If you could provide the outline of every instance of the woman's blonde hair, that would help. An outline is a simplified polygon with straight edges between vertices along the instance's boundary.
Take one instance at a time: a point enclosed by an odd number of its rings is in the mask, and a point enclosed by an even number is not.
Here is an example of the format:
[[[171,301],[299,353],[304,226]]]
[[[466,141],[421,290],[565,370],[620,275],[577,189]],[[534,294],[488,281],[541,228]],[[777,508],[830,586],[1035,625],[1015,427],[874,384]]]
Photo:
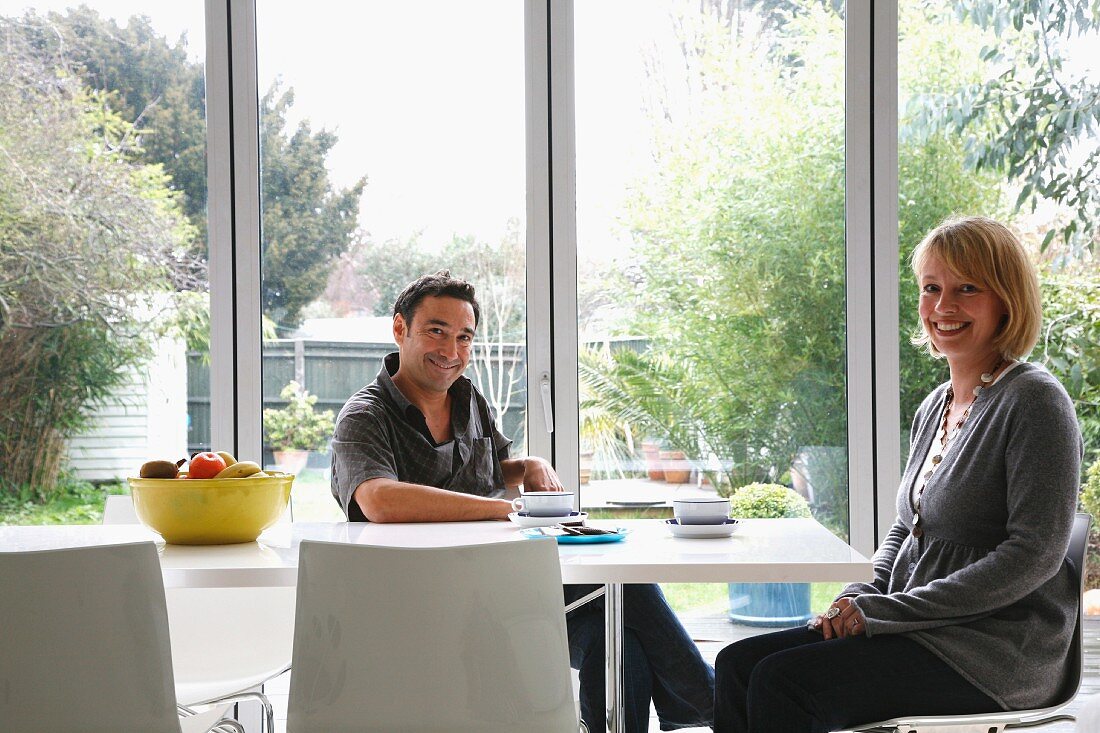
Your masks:
[[[919,281],[922,270],[931,257],[938,258],[956,275],[996,292],[1008,312],[994,340],[998,353],[1007,358],[1022,358],[1031,351],[1038,339],[1042,315],[1040,290],[1036,269],[1018,238],[1004,225],[987,217],[950,217],[928,233],[914,251],[911,260],[913,273]],[[938,359],[942,355],[933,345],[922,321],[919,334],[911,340],[916,345],[927,345],[929,352]]]

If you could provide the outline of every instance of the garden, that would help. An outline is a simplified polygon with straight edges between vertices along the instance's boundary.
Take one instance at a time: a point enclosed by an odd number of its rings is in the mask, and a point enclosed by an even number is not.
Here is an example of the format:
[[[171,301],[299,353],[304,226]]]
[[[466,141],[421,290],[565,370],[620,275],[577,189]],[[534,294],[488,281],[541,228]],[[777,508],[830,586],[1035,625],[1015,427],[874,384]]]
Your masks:
[[[814,517],[844,538],[849,530],[846,462],[847,430],[844,79],[844,4],[830,0],[729,3],[674,1],[668,11],[681,62],[671,85],[655,78],[641,96],[651,120],[647,170],[627,190],[615,220],[629,241],[629,253],[581,284],[578,308],[586,337],[579,364],[582,447],[593,452],[594,479],[644,470],[646,444],[682,457],[724,496],[753,483],[798,485],[795,467],[807,456],[833,456],[808,506]],[[104,494],[125,491],[118,483],[92,485],[65,473],[65,442],[86,428],[88,408],[109,398],[125,370],[149,359],[154,337],[172,331],[208,354],[208,333],[202,66],[137,19],[123,29],[85,9],[49,19],[1,18],[0,105],[0,362],[0,523],[96,522]],[[917,291],[908,274],[908,256],[924,232],[952,213],[979,212],[1007,220],[1020,232],[1040,268],[1045,311],[1042,337],[1031,358],[1053,372],[1073,398],[1086,445],[1084,508],[1100,510],[1100,273],[1097,261],[1100,81],[1081,72],[1078,37],[1095,38],[1100,22],[1081,2],[908,1],[899,4],[898,269],[901,423],[897,440],[907,451],[908,422],[921,398],[946,375],[944,367],[911,347]],[[447,258],[477,263],[469,276],[498,293],[480,361],[498,404],[511,400],[518,372],[492,374],[490,343],[499,349],[524,330],[523,273],[518,255],[493,269],[493,249],[459,237],[435,247],[405,241],[401,257],[356,235],[359,186],[341,190],[326,177],[325,162],[337,139],[332,132],[288,128],[294,90],[273,88],[261,100],[261,138],[270,180],[264,224],[266,334],[286,333],[306,311],[333,307],[323,294],[341,275],[391,277],[373,284],[374,306],[392,301],[392,288]],[[282,450],[319,449],[329,425],[300,388],[289,387],[286,412],[270,415],[269,439]],[[119,36],[137,56],[122,61],[102,49]],[[154,87],[169,90],[147,111],[139,92]],[[1100,544],[1095,544],[1088,584],[1100,586]],[[324,491],[322,473],[306,468],[302,485]],[[510,253],[522,249],[523,234],[515,227],[506,235]],[[298,201],[295,179],[314,183]],[[59,61],[58,37],[72,56]]]

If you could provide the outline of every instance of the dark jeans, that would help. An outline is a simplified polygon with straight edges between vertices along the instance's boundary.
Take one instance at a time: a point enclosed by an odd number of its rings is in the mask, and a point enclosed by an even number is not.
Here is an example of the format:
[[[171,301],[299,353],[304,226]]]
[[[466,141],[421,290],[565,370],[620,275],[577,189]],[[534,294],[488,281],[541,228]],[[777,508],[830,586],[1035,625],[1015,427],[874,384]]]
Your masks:
[[[905,715],[947,715],[1000,711],[1002,707],[963,678],[946,663],[916,641],[899,635],[824,640],[819,632],[798,628],[744,639],[720,651],[716,663],[715,733],[824,733]]]
[[[624,729],[629,733],[646,733],[651,699],[663,730],[710,725],[713,717],[714,674],[679,621],[656,585],[628,584],[623,589]],[[571,612],[567,617],[571,665],[579,671],[581,715],[594,733],[605,725],[605,681],[604,606],[602,597]],[[594,585],[565,585],[564,592],[566,605],[601,587]]]

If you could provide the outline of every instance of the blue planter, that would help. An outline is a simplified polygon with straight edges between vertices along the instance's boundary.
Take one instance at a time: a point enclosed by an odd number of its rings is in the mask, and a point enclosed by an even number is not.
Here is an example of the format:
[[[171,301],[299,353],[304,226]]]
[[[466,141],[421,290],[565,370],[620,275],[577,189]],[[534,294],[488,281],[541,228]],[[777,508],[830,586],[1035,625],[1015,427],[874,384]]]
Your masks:
[[[730,583],[728,589],[730,610],[729,617],[732,622],[743,625],[763,627],[787,627],[803,625],[813,616],[810,606],[810,583]]]

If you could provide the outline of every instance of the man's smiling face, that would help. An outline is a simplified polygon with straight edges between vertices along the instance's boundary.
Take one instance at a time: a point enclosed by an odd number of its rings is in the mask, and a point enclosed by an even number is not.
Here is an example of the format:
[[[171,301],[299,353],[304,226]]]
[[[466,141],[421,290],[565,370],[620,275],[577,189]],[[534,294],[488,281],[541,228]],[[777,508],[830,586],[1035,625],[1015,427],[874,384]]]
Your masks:
[[[426,393],[445,393],[463,372],[469,363],[476,325],[473,308],[469,302],[446,296],[427,296],[418,304],[408,324],[400,314],[394,316],[394,336],[400,352],[399,376],[401,380]]]

